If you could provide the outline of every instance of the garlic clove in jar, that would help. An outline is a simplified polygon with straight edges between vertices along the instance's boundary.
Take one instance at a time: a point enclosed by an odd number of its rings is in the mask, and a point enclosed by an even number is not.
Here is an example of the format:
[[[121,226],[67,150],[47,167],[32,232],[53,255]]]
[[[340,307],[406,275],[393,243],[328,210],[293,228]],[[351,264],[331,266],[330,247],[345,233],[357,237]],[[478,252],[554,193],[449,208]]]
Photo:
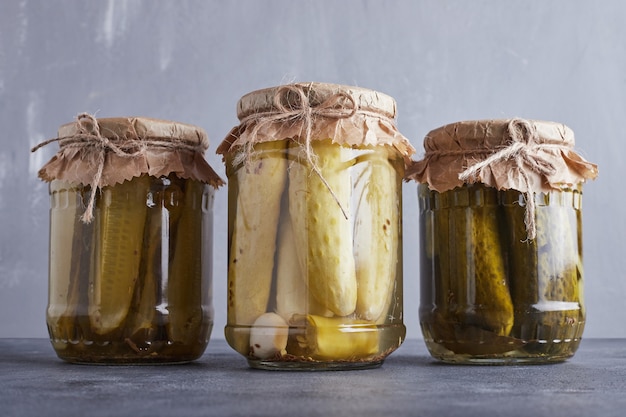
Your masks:
[[[282,356],[286,353],[286,349],[289,329],[288,325],[282,317],[275,313],[269,312],[261,315],[256,319],[250,330],[250,352],[253,357],[260,359],[269,359]]]

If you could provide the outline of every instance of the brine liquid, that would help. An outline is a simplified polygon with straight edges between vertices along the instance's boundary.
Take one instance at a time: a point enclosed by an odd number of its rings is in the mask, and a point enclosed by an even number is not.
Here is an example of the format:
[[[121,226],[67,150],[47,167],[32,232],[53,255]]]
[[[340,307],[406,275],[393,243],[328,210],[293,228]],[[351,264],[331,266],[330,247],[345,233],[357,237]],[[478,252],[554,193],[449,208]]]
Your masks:
[[[75,187],[60,181],[52,181],[50,188],[51,201],[49,293],[47,321],[51,342],[59,357],[70,362],[87,363],[166,363],[191,361],[202,355],[208,342],[213,323],[211,284],[211,243],[213,190],[206,185],[192,180],[183,180],[173,176],[157,178],[144,175],[114,186],[104,187],[97,196],[93,222],[86,224],[80,218],[85,211],[90,192],[88,187]]]
[[[402,160],[392,148],[382,147],[351,148],[324,141],[312,141],[316,169],[305,156],[300,145],[286,140],[256,145],[249,159],[230,155],[227,159],[227,173],[229,180],[229,218],[228,321],[225,332],[228,343],[248,359],[251,366],[268,369],[329,369],[379,366],[385,357],[402,344],[406,329],[402,321],[402,279],[401,198]],[[286,346],[279,346],[274,355],[259,354],[249,336],[256,320],[266,312],[276,313],[289,332]]]
[[[421,258],[421,279],[420,322],[426,344],[432,356],[447,362],[496,364],[521,362],[534,363],[561,361],[573,356],[580,342],[585,322],[581,234],[581,193],[579,189],[558,191],[535,195],[535,218],[537,233],[535,239],[528,239],[524,218],[526,207],[524,196],[515,190],[500,191],[480,185],[466,186],[442,193],[430,191],[426,185],[419,185]]]

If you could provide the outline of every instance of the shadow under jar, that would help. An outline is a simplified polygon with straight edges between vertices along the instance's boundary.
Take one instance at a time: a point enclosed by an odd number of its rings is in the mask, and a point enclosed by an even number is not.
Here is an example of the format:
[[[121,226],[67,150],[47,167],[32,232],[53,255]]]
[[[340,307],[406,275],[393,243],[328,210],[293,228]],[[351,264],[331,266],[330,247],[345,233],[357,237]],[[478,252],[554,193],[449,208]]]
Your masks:
[[[395,130],[395,102],[390,97],[364,89],[328,84],[309,83],[288,85],[254,92],[240,99],[238,115],[243,124],[234,129],[218,149],[225,157],[229,194],[228,320],[225,333],[229,345],[246,358],[251,367],[264,369],[318,370],[371,368],[377,366],[402,343],[406,331],[402,319],[402,290],[401,189],[406,157],[413,151],[408,141]]]
[[[51,180],[49,295],[47,323],[52,345],[60,358],[70,362],[100,364],[136,364],[189,362],[201,356],[208,343],[213,324],[212,286],[212,230],[214,189],[222,182],[206,163],[191,161],[208,146],[204,132],[192,126],[150,119],[95,119],[84,116],[75,123],[62,126],[59,131],[61,151],[40,173],[42,178]],[[83,152],[90,154],[83,141],[99,141],[107,134],[115,148],[105,149],[103,176],[108,185],[82,185],[86,180],[69,177],[66,163],[80,172],[82,163],[72,159],[72,145],[79,136]],[[154,165],[161,162],[155,175],[128,170],[128,166]],[[178,132],[177,140],[188,141],[190,148],[171,142],[165,132]],[[172,168],[182,164],[196,165],[194,174]],[[126,170],[127,179],[116,178],[121,170]],[[56,165],[64,157],[68,161]]]
[[[426,345],[432,356],[445,362],[476,364],[538,363],[562,361],[574,355],[581,340],[585,322],[583,290],[582,243],[582,180],[596,177],[596,168],[569,150],[567,164],[556,156],[573,145],[573,133],[562,124],[515,119],[508,121],[477,121],[445,126],[428,134],[425,142],[426,158],[415,164],[408,176],[423,183],[418,185],[420,240],[420,323]],[[543,174],[529,171],[510,184],[506,183],[527,168],[526,164],[539,159],[548,163]],[[528,159],[518,160],[506,156],[507,150],[517,143],[527,144]],[[441,163],[452,169],[456,177],[436,177]],[[575,172],[558,172],[563,166],[576,166]],[[549,190],[532,186],[541,183],[552,184]],[[472,162],[458,161],[459,155],[470,157]],[[473,164],[480,164],[480,157],[489,162],[472,169]],[[507,187],[512,184],[525,187],[522,191]],[[485,142],[493,149],[485,153]],[[489,158],[500,151],[502,157]],[[504,172],[508,175],[504,178],[497,175]],[[437,152],[428,152],[437,145]],[[500,191],[492,184],[499,183]]]

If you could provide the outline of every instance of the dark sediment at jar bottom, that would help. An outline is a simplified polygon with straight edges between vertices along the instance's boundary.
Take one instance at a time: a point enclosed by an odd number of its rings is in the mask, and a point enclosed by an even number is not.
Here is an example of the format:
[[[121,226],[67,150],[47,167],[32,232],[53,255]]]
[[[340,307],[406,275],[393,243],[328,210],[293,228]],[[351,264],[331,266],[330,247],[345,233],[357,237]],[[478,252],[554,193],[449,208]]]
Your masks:
[[[52,345],[59,358],[72,363],[109,365],[122,364],[161,364],[190,362],[199,358],[204,352],[208,344],[212,326],[204,328],[197,338],[183,342],[175,342],[171,340],[154,338],[149,340],[134,338],[121,338],[113,340],[100,339],[96,341],[83,339],[70,340],[52,337],[50,339]]]
[[[74,342],[55,340],[50,340],[59,358],[71,363],[94,364],[110,365],[117,364],[160,364],[189,362],[199,358],[206,348],[207,343],[200,343],[193,345],[186,345],[171,343],[165,341],[153,342],[139,346],[130,341],[101,343],[86,342],[82,341]]]
[[[501,336],[481,329],[468,326],[462,327],[457,325],[455,334],[449,334],[444,337],[434,337],[437,333],[437,326],[429,322],[421,322],[425,343],[432,357],[444,362],[462,364],[483,364],[490,365],[524,363],[542,363],[561,362],[570,358],[574,355],[580,344],[584,327],[584,321],[580,321],[570,325],[551,328],[540,324],[531,329],[526,327],[524,333],[536,336],[532,338],[521,338],[510,336]]]

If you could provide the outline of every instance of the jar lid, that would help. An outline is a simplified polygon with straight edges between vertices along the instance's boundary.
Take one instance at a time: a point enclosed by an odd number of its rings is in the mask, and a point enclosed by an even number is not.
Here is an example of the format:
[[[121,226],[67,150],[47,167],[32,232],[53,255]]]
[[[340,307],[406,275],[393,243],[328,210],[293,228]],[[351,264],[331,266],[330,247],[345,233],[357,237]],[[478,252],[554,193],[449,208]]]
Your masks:
[[[564,124],[547,121],[516,119],[462,121],[446,125],[430,131],[424,139],[425,154],[423,159],[413,162],[404,177],[423,183],[427,183],[431,189],[441,192],[449,190],[467,183],[479,182],[500,189],[513,189],[522,192],[542,192],[574,186],[586,180],[596,178],[598,173],[597,166],[587,161],[573,150],[574,142],[574,132]]]
[[[396,102],[391,96],[372,90],[357,87],[325,83],[310,82],[289,84],[254,91],[243,96],[237,103],[237,115],[241,123],[234,127],[217,149],[217,154],[225,154],[261,142],[289,139],[305,144],[313,140],[331,139],[335,143],[351,146],[373,146],[388,145],[393,147],[403,156],[407,158],[415,152],[408,139],[399,132],[395,124],[396,110]]]
[[[142,117],[121,117],[97,119],[89,114],[83,113],[78,116],[76,121],[61,126],[58,130],[58,136],[37,146],[33,150],[52,142],[59,142],[60,150],[51,160],[40,169],[39,177],[45,181],[57,179],[80,185],[89,185],[96,188],[117,184],[144,174],[158,177],[175,174],[181,178],[197,180],[217,187],[223,184],[222,180],[210,166],[203,156],[209,145],[207,134],[199,127],[182,123]]]
[[[285,90],[284,94],[279,95],[280,103],[285,109],[300,105],[297,89],[301,89],[305,94],[311,107],[316,107],[339,93],[351,96],[355,101],[354,105],[360,109],[376,112],[389,118],[396,119],[396,102],[391,96],[372,90],[358,87],[326,83],[309,82],[290,84],[295,88]],[[276,100],[277,93],[282,86],[276,86],[251,92],[241,97],[237,104],[237,116],[240,121],[255,113],[273,111],[279,111]],[[339,102],[338,105],[352,106],[352,103]]]
[[[209,140],[205,131],[200,127],[184,123],[144,117],[113,117],[96,119],[100,135],[112,140],[134,140],[157,139],[165,141],[180,142],[198,146],[198,151],[205,152],[209,146]],[[95,132],[96,127],[89,118],[83,117],[81,121],[77,120],[60,126],[58,130],[58,137],[62,138],[78,136],[86,131]]]

